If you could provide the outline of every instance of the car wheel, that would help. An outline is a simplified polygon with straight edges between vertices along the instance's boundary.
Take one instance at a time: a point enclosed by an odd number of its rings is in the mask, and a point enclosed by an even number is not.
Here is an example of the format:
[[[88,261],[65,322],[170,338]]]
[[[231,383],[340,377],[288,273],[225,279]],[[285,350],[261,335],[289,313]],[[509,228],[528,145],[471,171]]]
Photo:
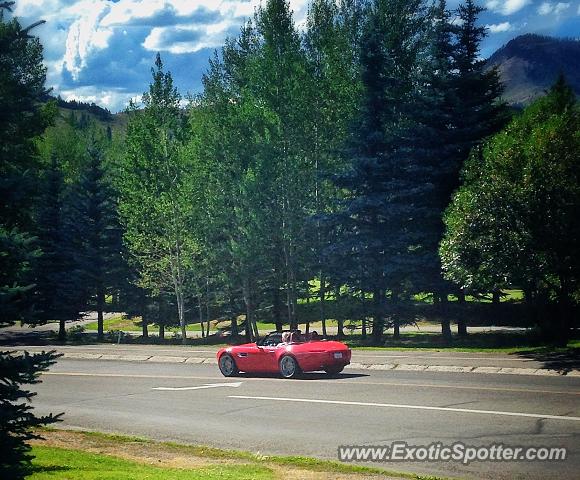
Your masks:
[[[294,378],[300,373],[300,369],[298,364],[295,358],[289,355],[285,355],[280,359],[279,364],[279,370],[282,377],[287,378]]]
[[[219,362],[219,368],[222,374],[227,377],[230,377],[238,375],[239,371],[236,365],[234,360],[230,354],[225,353],[220,357]]]
[[[324,369],[325,372],[330,375],[336,375],[342,372],[344,368],[344,366],[331,366],[329,367],[324,368]]]

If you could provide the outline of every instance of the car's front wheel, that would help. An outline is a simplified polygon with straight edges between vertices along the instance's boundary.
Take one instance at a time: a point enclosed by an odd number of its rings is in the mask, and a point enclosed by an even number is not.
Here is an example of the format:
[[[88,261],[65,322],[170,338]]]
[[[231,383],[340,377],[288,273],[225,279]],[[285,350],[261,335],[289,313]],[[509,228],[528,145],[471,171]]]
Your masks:
[[[327,374],[332,375],[336,375],[342,372],[344,368],[344,366],[330,366],[325,368],[324,369],[324,370]]]
[[[289,355],[285,355],[280,359],[279,364],[279,370],[282,377],[287,378],[294,378],[300,373],[300,369],[298,364],[295,358]]]
[[[227,377],[230,377],[238,375],[239,371],[232,356],[226,353],[220,357],[219,362],[219,368],[222,374]]]

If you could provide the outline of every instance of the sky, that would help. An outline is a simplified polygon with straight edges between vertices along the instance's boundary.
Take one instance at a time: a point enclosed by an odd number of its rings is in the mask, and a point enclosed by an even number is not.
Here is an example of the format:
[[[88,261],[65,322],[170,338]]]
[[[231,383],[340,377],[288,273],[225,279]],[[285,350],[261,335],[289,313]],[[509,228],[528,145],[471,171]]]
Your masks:
[[[75,99],[87,102],[94,102],[114,112],[123,110],[131,99],[138,100],[148,86],[156,53],[160,52],[166,68],[172,73],[174,80],[182,95],[199,93],[202,87],[201,78],[215,49],[219,49],[226,38],[238,36],[240,27],[253,13],[260,0],[16,0],[14,13],[25,27],[42,18],[47,22],[33,31],[42,41],[47,69],[47,86],[66,100]],[[561,37],[580,38],[580,0],[572,0],[563,2],[536,0],[479,0],[479,4],[487,9],[480,17],[480,22],[488,27],[488,36],[483,43],[481,55],[485,58],[513,38],[524,33],[536,33]],[[300,28],[304,22],[310,0],[290,0],[296,25]],[[448,0],[448,8],[455,9],[460,0]]]

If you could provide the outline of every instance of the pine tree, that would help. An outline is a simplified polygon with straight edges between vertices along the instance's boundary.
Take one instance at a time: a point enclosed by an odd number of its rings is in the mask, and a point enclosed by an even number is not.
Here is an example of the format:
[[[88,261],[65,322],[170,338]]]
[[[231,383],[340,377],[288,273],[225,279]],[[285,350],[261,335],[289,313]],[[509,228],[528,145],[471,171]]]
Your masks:
[[[33,309],[34,288],[32,266],[40,254],[36,240],[30,231],[33,215],[33,199],[38,180],[34,172],[36,168],[34,140],[44,129],[50,119],[49,110],[41,108],[40,99],[46,93],[44,86],[46,70],[42,63],[42,48],[38,40],[29,34],[41,21],[23,29],[17,20],[5,21],[4,10],[9,10],[15,2],[0,2],[0,327],[11,325],[17,320],[32,322],[36,320]],[[30,447],[26,442],[31,439],[40,437],[29,429],[58,421],[59,415],[38,417],[31,412],[32,407],[22,400],[30,401],[35,394],[22,389],[20,385],[37,383],[39,373],[53,364],[58,355],[53,352],[30,355],[26,352],[19,356],[11,352],[0,352],[0,474],[0,478],[21,479],[31,473],[31,463]]]
[[[42,438],[39,434],[34,433],[31,429],[60,421],[61,414],[38,417],[32,412],[33,408],[29,403],[36,394],[21,388],[25,384],[36,384],[40,382],[38,378],[41,372],[47,370],[60,355],[52,351],[30,355],[27,351],[22,355],[15,355],[11,352],[0,352],[0,447],[2,454],[0,461],[0,478],[15,480],[23,479],[32,473],[31,462],[33,456],[29,454],[31,447],[26,443],[30,440]]]
[[[121,256],[122,242],[122,233],[117,217],[116,196],[110,184],[110,180],[104,165],[102,149],[97,140],[93,140],[93,144],[89,147],[86,164],[81,172],[80,178],[73,187],[70,200],[71,208],[67,226],[75,245],[75,266],[82,281],[87,298],[85,302],[92,298],[96,301],[98,332],[98,340],[103,340],[103,314],[105,307],[105,295],[111,293],[123,268],[123,260]]]
[[[402,135],[400,157],[408,163],[408,169],[413,172],[412,181],[413,198],[409,201],[412,208],[407,227],[409,247],[411,251],[408,280],[412,292],[433,292],[435,299],[445,306],[448,291],[452,289],[451,285],[442,278],[438,249],[443,233],[442,214],[449,202],[452,191],[456,188],[461,164],[453,126],[459,107],[455,83],[454,60],[453,27],[445,0],[441,0],[430,9],[431,22],[426,38],[427,48],[417,70],[417,85],[414,90],[411,103],[412,121]],[[451,334],[448,315],[442,311],[443,333],[446,338],[450,338]]]
[[[66,322],[76,320],[80,317],[80,311],[83,307],[84,289],[75,260],[75,251],[74,238],[68,228],[70,223],[69,219],[71,213],[68,202],[69,198],[66,190],[62,172],[58,164],[56,156],[53,156],[50,167],[45,171],[42,183],[42,189],[37,210],[36,224],[38,241],[42,254],[35,264],[35,304],[39,312],[40,319],[44,322],[59,320],[59,339],[64,340],[66,336]]]
[[[348,190],[343,210],[336,218],[341,236],[333,250],[349,263],[359,264],[360,268],[351,270],[355,283],[361,285],[364,291],[372,292],[375,306],[373,326],[373,341],[380,343],[385,323],[385,298],[389,290],[392,302],[396,302],[407,279],[412,262],[409,249],[412,244],[407,225],[412,215],[414,190],[412,165],[399,157],[403,140],[402,134],[413,119],[408,117],[414,86],[414,76],[423,44],[422,33],[425,26],[425,14],[423,1],[377,0],[372,7],[362,40],[361,61],[363,89],[363,98],[360,116],[356,124],[351,145],[347,152],[351,159],[351,169],[336,180],[338,186]]]
[[[326,294],[328,287],[328,272],[333,269],[329,264],[333,257],[323,255],[332,241],[332,231],[323,220],[324,216],[335,209],[338,192],[329,180],[331,175],[344,170],[344,158],[338,153],[345,142],[359,102],[361,89],[358,56],[360,47],[358,33],[362,16],[359,2],[342,2],[339,6],[334,0],[315,0],[309,8],[304,39],[304,48],[308,63],[309,82],[306,91],[310,108],[305,122],[310,133],[309,140],[313,174],[312,191],[308,193],[313,199],[314,240],[311,247],[314,255],[312,272],[318,277],[319,316],[322,323],[322,334],[326,337]]]
[[[43,108],[39,100],[47,93],[44,87],[46,70],[42,62],[42,47],[38,39],[31,35],[31,31],[42,22],[37,22],[24,29],[16,19],[7,20],[4,15],[10,10],[14,2],[1,2],[0,7],[0,197],[0,320],[5,321],[32,321],[33,315],[31,265],[40,253],[31,233],[33,203],[38,179],[36,173],[38,166],[35,155],[34,139],[41,134],[51,119],[52,105]]]
[[[457,16],[459,20],[455,33],[456,39],[453,68],[457,71],[453,86],[458,107],[454,117],[454,132],[455,142],[459,147],[458,154],[461,164],[466,161],[472,149],[482,143],[485,139],[499,131],[509,119],[507,106],[501,99],[503,89],[497,68],[487,69],[484,61],[480,56],[480,44],[487,34],[487,27],[478,24],[479,16],[485,9],[475,4],[474,0],[467,0],[457,9]]]

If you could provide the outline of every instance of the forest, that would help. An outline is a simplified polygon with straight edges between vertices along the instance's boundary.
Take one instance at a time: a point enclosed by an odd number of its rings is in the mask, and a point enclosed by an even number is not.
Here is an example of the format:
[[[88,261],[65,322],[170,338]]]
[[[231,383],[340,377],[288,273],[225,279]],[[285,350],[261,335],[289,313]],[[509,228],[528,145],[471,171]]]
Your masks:
[[[144,339],[155,324],[162,339],[168,327],[178,327],[176,335],[186,344],[189,325],[198,324],[202,337],[256,340],[264,323],[277,330],[299,328],[308,332],[315,322],[324,336],[354,332],[366,344],[381,345],[400,336],[400,328],[426,317],[440,322],[443,339],[453,341],[451,323],[457,323],[458,336],[465,336],[473,319],[536,326],[544,339],[566,345],[579,318],[580,112],[576,97],[561,75],[547,94],[520,112],[502,102],[502,85],[496,68],[487,68],[479,49],[487,30],[478,20],[482,8],[470,0],[451,11],[443,0],[312,0],[305,25],[296,27],[288,0],[267,0],[210,59],[200,94],[184,95],[177,90],[160,54],[152,59],[151,80],[139,102],[131,103],[124,113],[112,115],[95,105],[48,100],[42,46],[33,29],[3,14],[0,18],[0,324],[20,321],[31,325],[60,321],[60,339],[66,339],[66,324],[90,310],[98,311],[98,340],[105,338],[104,311],[116,311],[140,319]],[[520,301],[510,301],[508,292],[520,292]],[[9,10],[11,2],[1,2],[0,10]]]

